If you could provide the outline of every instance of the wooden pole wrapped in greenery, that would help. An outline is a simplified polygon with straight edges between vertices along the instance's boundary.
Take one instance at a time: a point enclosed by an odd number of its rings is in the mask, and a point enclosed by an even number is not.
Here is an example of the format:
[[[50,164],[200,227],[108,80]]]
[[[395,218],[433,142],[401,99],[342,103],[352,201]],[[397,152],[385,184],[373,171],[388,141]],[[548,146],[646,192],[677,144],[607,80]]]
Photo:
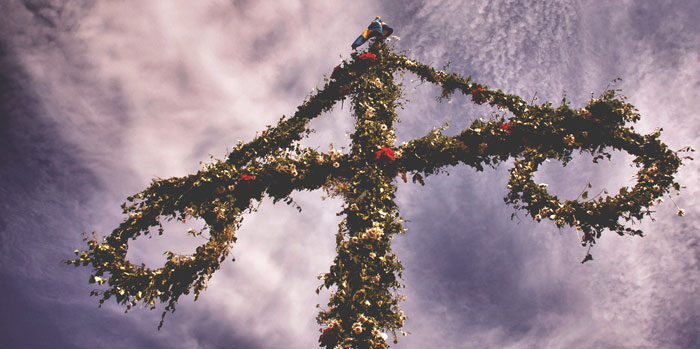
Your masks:
[[[337,255],[329,271],[321,276],[322,286],[332,290],[328,306],[317,316],[321,329],[320,344],[325,347],[386,348],[389,332],[395,343],[406,318],[399,308],[402,265],[390,247],[392,238],[404,231],[394,198],[396,177],[422,183],[425,176],[435,174],[444,167],[465,164],[480,170],[511,158],[515,159],[505,201],[539,221],[549,219],[560,227],[569,226],[581,231],[582,244],[590,248],[606,228],[619,234],[642,235],[641,231],[624,225],[650,214],[654,202],[673,188],[680,189],[674,178],[682,159],[658,139],[659,133],[639,135],[628,125],[640,119],[636,109],[610,89],[580,109],[572,109],[565,101],[559,106],[530,104],[518,96],[504,93],[455,74],[442,72],[393,52],[381,41],[377,41],[365,52],[357,52],[336,68],[325,86],[301,105],[292,117],[283,119],[250,142],[238,145],[225,160],[216,161],[197,173],[185,177],[154,180],[147,189],[129,198],[122,208],[127,218],[110,234],[100,240],[94,235],[85,238],[88,248],[66,263],[93,267],[94,271],[90,281],[107,287],[91,294],[101,297],[100,304],[112,298],[129,309],[140,303],[155,309],[155,302],[166,303],[163,315],[174,311],[178,297],[194,292],[195,300],[228,254],[243,213],[253,210],[265,194],[277,201],[293,202],[289,196],[294,191],[324,188],[344,198],[343,219],[336,237]],[[476,121],[457,136],[445,136],[438,130],[400,146],[395,145],[394,123],[401,90],[393,79],[400,71],[410,71],[423,80],[442,86],[444,98],[456,92],[471,96],[474,103],[484,104],[510,111],[513,117],[486,122]],[[544,160],[554,158],[566,164],[574,151],[591,153],[596,159],[609,157],[611,149],[623,150],[636,156],[637,182],[633,188],[622,188],[617,195],[561,201],[533,181],[533,173]],[[205,230],[194,234],[208,233],[210,239],[190,256],[168,252],[166,265],[156,270],[133,264],[126,259],[128,242],[156,227],[163,233],[162,220],[201,218],[206,222]],[[298,146],[298,141],[306,134],[308,122],[349,96],[356,125],[349,154],[334,150],[324,153]]]

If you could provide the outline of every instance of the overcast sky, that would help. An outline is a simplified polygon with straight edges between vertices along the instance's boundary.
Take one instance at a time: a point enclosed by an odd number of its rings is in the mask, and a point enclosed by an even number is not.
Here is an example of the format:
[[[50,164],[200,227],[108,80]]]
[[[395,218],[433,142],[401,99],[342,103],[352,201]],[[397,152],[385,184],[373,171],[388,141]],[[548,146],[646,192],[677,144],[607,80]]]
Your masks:
[[[662,139],[675,150],[688,145],[698,149],[700,82],[700,9],[696,1],[508,0],[476,1],[283,1],[92,1],[8,0],[0,2],[0,278],[0,347],[16,348],[307,348],[317,346],[316,304],[326,304],[328,293],[315,294],[317,275],[327,271],[335,252],[334,240],[341,200],[323,199],[320,191],[293,194],[303,211],[264,199],[259,211],[247,217],[232,252],[237,262],[226,262],[197,302],[183,297],[176,313],[168,316],[161,332],[156,330],[161,312],[139,309],[126,314],[111,302],[99,309],[88,282],[89,269],[64,266],[74,249],[83,248],[80,232],[109,233],[123,218],[119,206],[127,196],[144,189],[153,177],[181,176],[195,171],[212,156],[222,158],[238,140],[247,141],[266,126],[293,112],[342,58],[349,57],[351,43],[377,14],[394,28],[394,47],[419,61],[473,78],[493,88],[557,103],[565,93],[576,109],[618,77],[624,80],[617,85],[643,115],[637,129],[646,133],[663,126]],[[395,348],[700,348],[700,258],[698,161],[682,167],[678,180],[689,187],[659,207],[655,222],[643,221],[644,239],[605,234],[592,251],[595,261],[580,265],[585,252],[572,228],[559,230],[550,223],[537,223],[503,204],[510,162],[482,173],[466,167],[449,168],[449,175],[430,177],[424,186],[399,181],[398,202],[409,232],[393,241],[404,266],[406,330],[410,332]],[[439,89],[414,81],[415,75],[403,75],[407,101],[398,126],[399,142],[421,136],[449,120],[451,135],[492,111],[485,106],[473,107],[464,96],[437,103]],[[573,199],[589,181],[599,190],[634,185],[630,157],[616,152],[612,162],[595,165],[582,155],[565,168],[554,162],[545,164],[535,177],[566,199]],[[204,241],[184,236],[184,224],[163,236],[130,244],[129,258],[155,266],[163,262],[165,249],[187,254]],[[353,123],[347,103],[310,124],[317,132],[303,144],[322,148],[346,146]],[[686,217],[678,217],[676,205],[686,210]]]

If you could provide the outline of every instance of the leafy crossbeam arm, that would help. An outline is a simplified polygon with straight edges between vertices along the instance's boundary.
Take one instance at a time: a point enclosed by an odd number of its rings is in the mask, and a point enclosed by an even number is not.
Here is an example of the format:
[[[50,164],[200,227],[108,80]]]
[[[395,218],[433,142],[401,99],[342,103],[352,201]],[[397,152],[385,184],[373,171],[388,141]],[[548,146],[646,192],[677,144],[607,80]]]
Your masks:
[[[394,198],[396,187],[393,182],[399,175],[406,181],[406,172],[422,184],[424,176],[436,174],[447,166],[465,164],[480,170],[514,157],[505,202],[526,210],[535,220],[550,219],[558,226],[571,226],[582,231],[582,244],[592,246],[605,228],[621,234],[641,235],[642,231],[628,228],[621,222],[638,220],[649,214],[654,201],[671,190],[680,188],[673,178],[682,162],[679,156],[659,140],[659,132],[641,136],[625,125],[640,119],[634,107],[610,90],[580,109],[572,109],[566,102],[555,108],[550,104],[532,105],[517,96],[491,89],[455,74],[447,74],[392,52],[380,41],[376,41],[366,53],[352,53],[352,59],[336,67],[329,82],[301,106],[293,116],[266,130],[249,143],[238,145],[224,161],[216,161],[194,175],[156,180],[145,190],[129,198],[122,208],[127,217],[114,231],[99,242],[96,236],[87,237],[87,251],[76,250],[77,258],[66,262],[76,265],[91,265],[94,271],[90,282],[109,285],[106,290],[93,292],[103,302],[113,297],[128,309],[140,303],[154,308],[157,301],[166,304],[163,316],[174,309],[179,297],[193,292],[196,298],[228,255],[245,212],[253,211],[264,195],[293,204],[290,194],[295,191],[324,188],[344,198],[343,219],[336,237],[337,255],[329,271],[321,276],[323,285],[332,292],[328,304],[319,314],[318,321],[322,325],[320,343],[326,347],[384,348],[388,346],[386,332],[400,333],[406,318],[399,308],[402,266],[389,244],[395,235],[404,231]],[[395,146],[394,124],[401,90],[394,80],[395,73],[406,70],[443,87],[442,97],[447,97],[457,91],[470,96],[475,104],[487,104],[513,114],[508,120],[476,121],[457,136],[445,136],[438,130],[400,146]],[[567,164],[575,151],[590,153],[596,160],[610,157],[609,149],[623,150],[635,156],[634,162],[639,168],[634,188],[622,188],[616,196],[561,201],[533,180],[533,174],[545,159],[555,159]],[[208,234],[208,241],[189,256],[166,251],[166,264],[157,270],[133,264],[126,259],[129,242],[156,229],[163,234],[162,220],[184,221],[202,218],[206,224],[202,231],[189,231],[193,235]],[[323,153],[297,145],[310,121],[349,95],[356,124],[349,155],[333,150]]]
[[[292,203],[288,195],[295,190],[311,190],[319,188],[326,184],[328,178],[347,176],[350,168],[332,165],[346,162],[343,156],[337,156],[337,161],[331,161],[331,156],[306,148],[260,160],[240,170],[223,161],[209,165],[207,169],[186,177],[157,180],[144,191],[131,197],[123,207],[128,218],[99,244],[96,235],[86,239],[88,243],[88,251],[76,251],[78,258],[69,262],[76,265],[92,265],[95,271],[90,281],[100,284],[107,282],[110,288],[102,292],[93,292],[102,296],[101,303],[112,297],[129,309],[140,302],[154,308],[156,300],[167,304],[163,316],[169,311],[174,311],[176,303],[180,296],[193,291],[196,298],[202,290],[206,288],[207,282],[226,257],[232,244],[236,241],[235,231],[242,221],[242,214],[255,208],[254,203],[267,194],[276,201],[283,200]],[[162,221],[176,220],[183,222],[199,218],[203,219],[207,226],[201,231],[189,231],[193,235],[209,234],[209,240],[190,255],[179,255],[166,250],[167,261],[163,267],[154,270],[141,265],[134,265],[126,259],[129,241],[143,234],[151,234],[152,228],[157,228],[159,234],[163,234]]]
[[[511,157],[516,158],[508,186],[510,192],[504,201],[518,208],[524,208],[535,220],[550,219],[558,226],[568,225],[582,231],[582,245],[592,246],[605,228],[620,234],[642,235],[642,231],[624,226],[620,220],[629,222],[651,214],[650,207],[654,206],[655,201],[672,189],[679,190],[680,186],[673,178],[682,162],[677,154],[659,140],[660,130],[650,135],[640,135],[624,125],[638,120],[639,116],[633,106],[608,89],[600,98],[591,99],[585,107],[577,110],[572,109],[565,103],[554,109],[550,104],[528,105],[520,97],[490,90],[455,74],[447,74],[401,56],[395,56],[395,62],[426,80],[443,85],[443,98],[457,90],[468,95],[478,104],[487,103],[498,108],[511,111],[514,116],[508,120],[497,120],[486,123],[477,121],[458,136],[446,137],[435,131],[425,137],[409,142],[403,151],[405,155],[397,165],[401,170],[433,174],[443,166],[463,163],[481,170],[483,164],[495,164]],[[625,151],[635,156],[634,163],[640,168],[636,176],[637,182],[633,188],[621,188],[617,195],[588,200],[586,191],[582,201],[568,200],[562,203],[557,197],[548,193],[545,186],[534,183],[533,176],[539,165],[547,159],[555,159],[567,164],[575,150],[593,155],[594,161],[611,155],[606,148]]]

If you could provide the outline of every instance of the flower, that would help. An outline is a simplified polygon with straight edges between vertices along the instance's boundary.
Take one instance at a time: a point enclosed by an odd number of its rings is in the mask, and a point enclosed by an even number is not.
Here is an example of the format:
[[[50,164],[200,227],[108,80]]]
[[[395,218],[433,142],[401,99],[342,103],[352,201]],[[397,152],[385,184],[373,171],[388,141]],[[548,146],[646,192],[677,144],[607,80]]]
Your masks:
[[[379,330],[375,329],[372,331],[372,335],[376,338],[382,337],[382,340],[387,340],[388,337],[386,333],[380,332]]]
[[[335,66],[332,73],[330,77],[332,79],[336,79],[338,78],[340,74],[341,67],[342,66],[339,65]]]
[[[501,123],[499,127],[503,130],[509,135],[511,134],[511,124],[507,123]]]
[[[216,193],[218,194],[222,194],[226,191],[225,187],[221,186],[218,186],[216,189]]]
[[[370,52],[368,52],[359,56],[358,58],[363,61],[370,63],[374,63],[376,60],[376,55]]]
[[[575,143],[575,137],[573,134],[569,134],[563,138],[564,143],[565,143],[570,146],[573,146]]]
[[[380,129],[383,131],[387,130],[388,127],[386,126],[388,125],[382,124],[381,123]]]
[[[486,97],[482,95],[483,91],[481,87],[477,87],[471,91],[473,101],[478,104],[482,104],[482,103],[486,102]]]
[[[319,339],[320,345],[323,346],[329,347],[335,344],[338,340],[338,331],[339,327],[335,325],[335,322],[331,322],[328,327],[324,329]]]
[[[239,180],[244,181],[250,181],[254,180],[254,176],[253,176],[246,174],[242,174],[239,179]]]
[[[362,327],[362,323],[358,322],[357,322],[352,325],[352,329],[356,334],[360,334],[361,333],[363,329]]]
[[[332,166],[335,168],[339,168],[340,166],[341,165],[337,162],[334,162]]]
[[[381,158],[385,158],[389,160],[390,161],[394,161],[395,159],[395,151],[389,147],[383,146],[381,150],[375,152],[375,160],[379,160]]]
[[[679,209],[677,213],[679,217],[680,216],[684,216],[685,214],[685,210],[681,208],[682,209]]]

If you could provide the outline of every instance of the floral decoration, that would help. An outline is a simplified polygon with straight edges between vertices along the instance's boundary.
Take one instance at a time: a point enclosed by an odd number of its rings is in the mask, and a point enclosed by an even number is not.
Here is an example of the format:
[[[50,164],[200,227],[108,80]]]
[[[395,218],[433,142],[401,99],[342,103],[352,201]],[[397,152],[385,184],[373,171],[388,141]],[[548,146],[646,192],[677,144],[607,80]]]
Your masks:
[[[389,147],[383,146],[381,149],[375,152],[375,160],[379,160],[382,159],[390,161],[394,161],[395,159],[395,151]]]
[[[492,89],[461,76],[441,71],[393,52],[379,39],[365,53],[352,52],[351,59],[338,65],[325,85],[298,107],[292,116],[283,118],[247,143],[239,143],[225,159],[208,164],[204,170],[186,176],[154,180],[145,190],[127,198],[122,208],[126,218],[108,235],[98,238],[96,232],[85,236],[87,249],[75,251],[76,257],[66,263],[92,268],[91,282],[103,288],[92,292],[102,304],[111,298],[128,310],[140,304],[153,309],[157,303],[165,304],[159,329],[167,312],[174,312],[179,297],[193,293],[195,301],[231,250],[244,213],[253,212],[265,195],[301,209],[290,196],[294,191],[322,189],[344,200],[336,243],[337,255],[328,270],[319,276],[322,287],[331,291],[328,303],[318,314],[321,347],[332,348],[387,348],[390,336],[395,344],[407,318],[398,306],[405,298],[400,291],[403,266],[391,246],[392,239],[405,232],[395,199],[397,177],[423,183],[425,177],[442,172],[442,168],[464,164],[479,171],[514,158],[505,202],[524,211],[536,221],[550,220],[558,227],[569,226],[581,231],[581,243],[590,249],[607,229],[621,235],[642,235],[642,231],[626,225],[652,214],[650,208],[672,190],[681,189],[674,177],[683,161],[678,153],[659,141],[660,131],[647,135],[636,133],[631,125],[641,117],[633,106],[611,89],[576,110],[564,101],[560,106],[529,104],[519,96]],[[473,102],[507,111],[511,116],[489,121],[477,120],[456,136],[443,135],[439,129],[401,145],[395,145],[394,126],[402,92],[394,77],[405,70],[442,87],[442,98],[456,92],[472,96]],[[609,149],[623,150],[635,156],[634,163],[639,169],[634,188],[621,188],[615,196],[588,197],[587,192],[578,199],[561,201],[533,180],[534,173],[547,158],[567,163],[577,151],[592,154],[596,161],[610,157]],[[198,217],[206,222],[205,230],[187,232],[196,236],[208,231],[208,240],[193,253],[184,256],[166,250],[166,264],[154,269],[127,260],[129,241],[152,233],[152,227],[164,234],[163,221],[184,221]],[[348,154],[335,150],[325,153],[299,146],[299,141],[310,133],[309,122],[349,96],[356,125]],[[256,185],[239,185],[254,180]],[[592,258],[587,250],[584,261]]]
[[[358,58],[362,61],[369,63],[375,63],[377,57],[374,53],[370,52],[366,52],[358,56]]]

